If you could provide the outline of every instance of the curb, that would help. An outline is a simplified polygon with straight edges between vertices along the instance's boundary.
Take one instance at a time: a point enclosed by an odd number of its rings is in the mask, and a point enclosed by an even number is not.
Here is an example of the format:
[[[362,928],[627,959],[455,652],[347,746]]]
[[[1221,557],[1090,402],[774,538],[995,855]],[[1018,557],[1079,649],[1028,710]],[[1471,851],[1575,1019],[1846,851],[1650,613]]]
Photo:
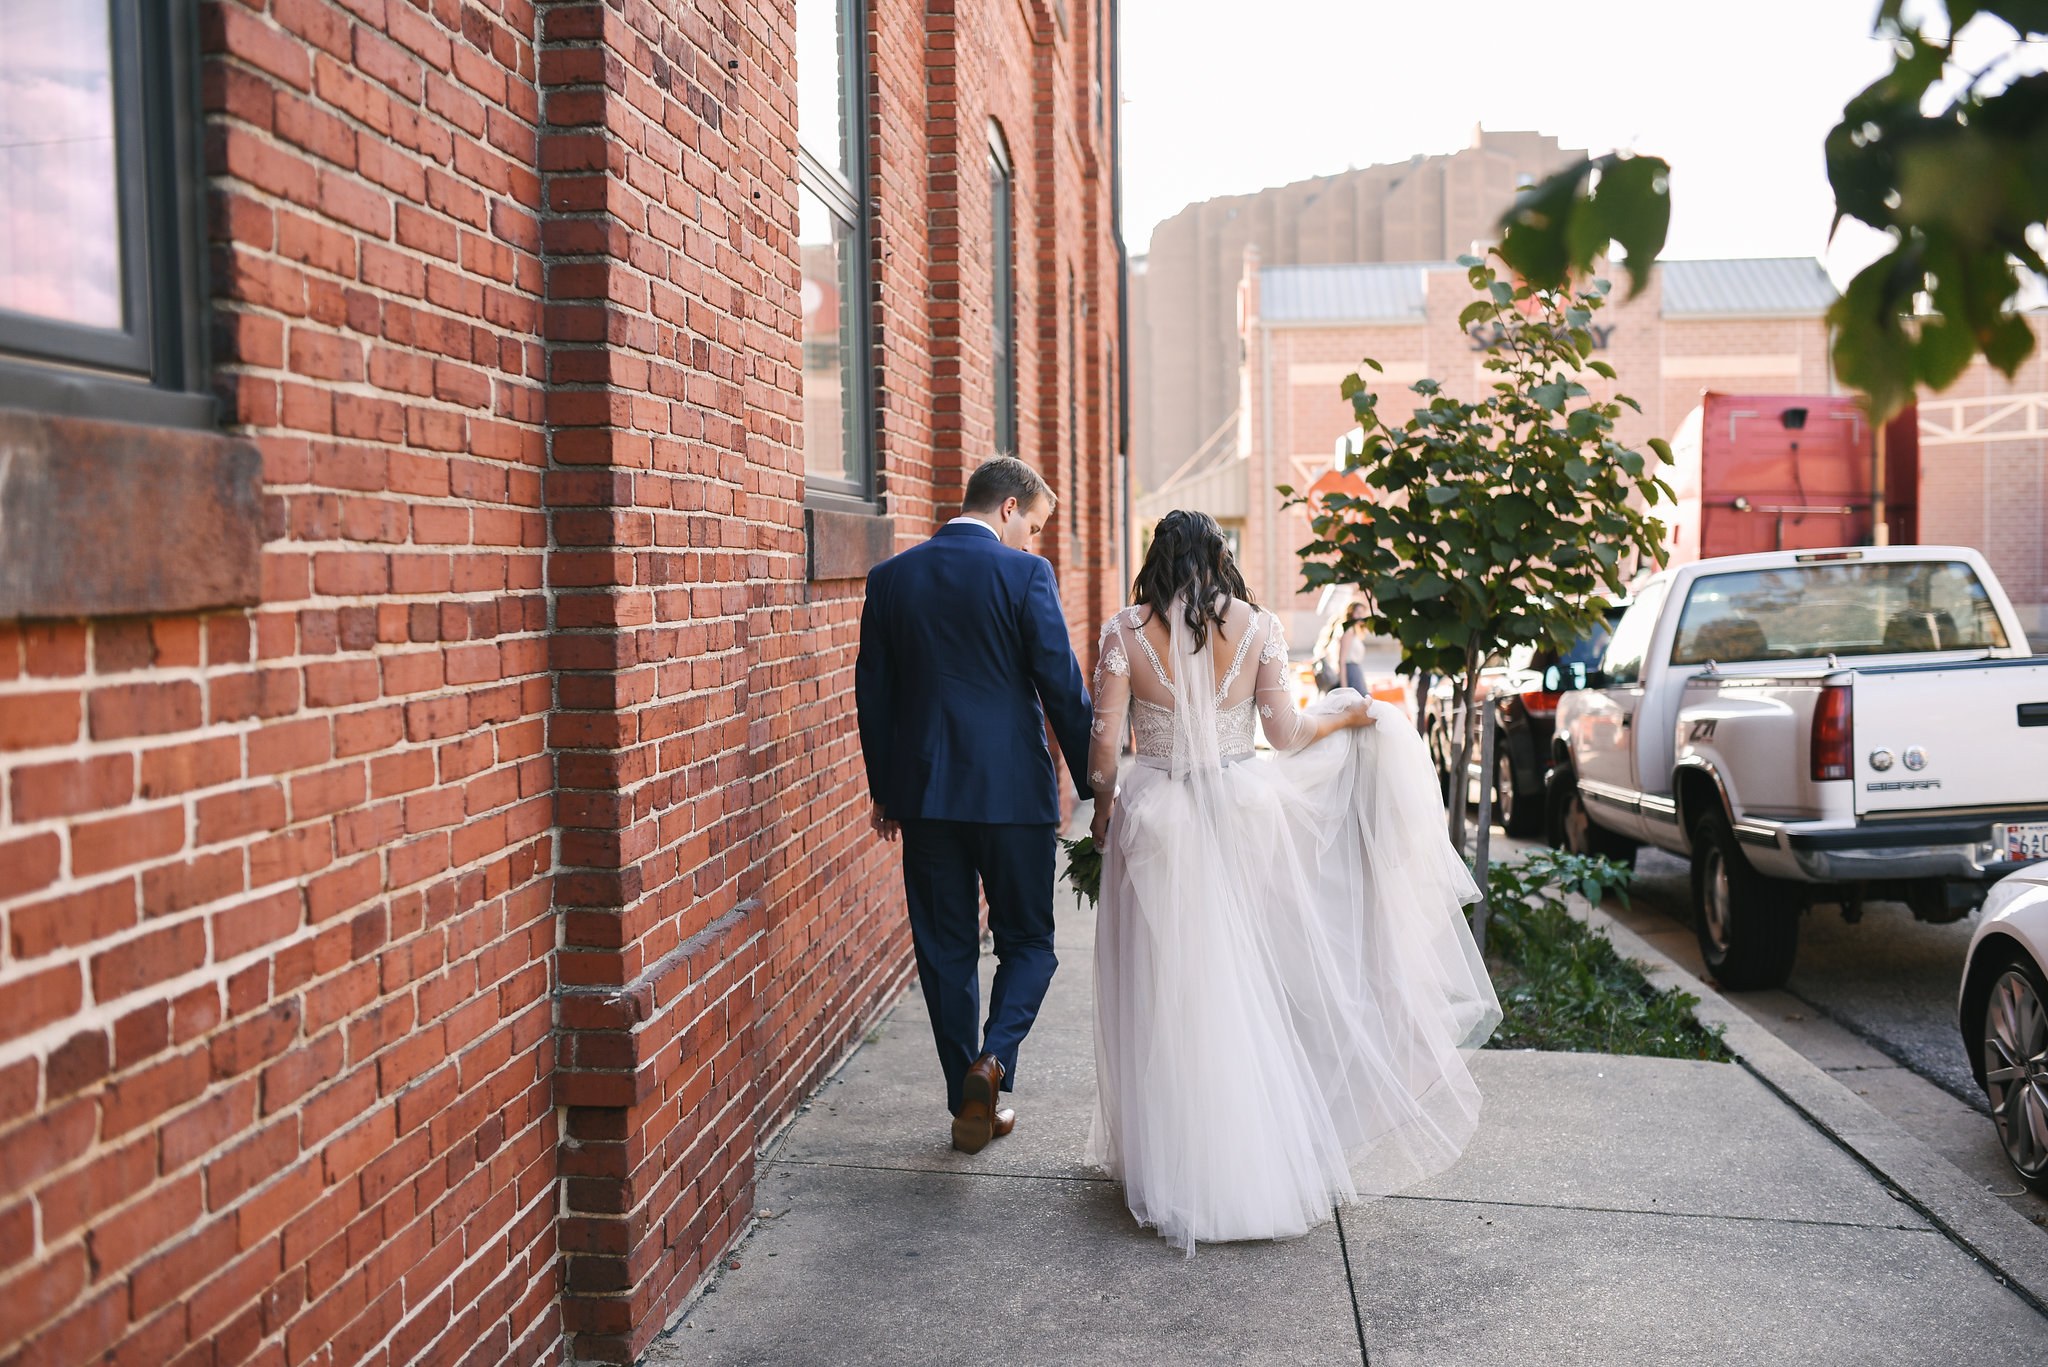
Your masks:
[[[1725,1043],[1747,1070],[1876,1176],[2036,1310],[2048,1316],[2048,1239],[2038,1227],[1982,1190],[1978,1184],[1693,975],[1673,963],[1604,910],[1592,906],[1583,915],[1588,924],[1605,932],[1622,957],[1636,961],[1654,987],[1683,991],[1699,999],[1694,1015],[1704,1027],[1723,1026]],[[1583,900],[1573,898],[1575,915]]]

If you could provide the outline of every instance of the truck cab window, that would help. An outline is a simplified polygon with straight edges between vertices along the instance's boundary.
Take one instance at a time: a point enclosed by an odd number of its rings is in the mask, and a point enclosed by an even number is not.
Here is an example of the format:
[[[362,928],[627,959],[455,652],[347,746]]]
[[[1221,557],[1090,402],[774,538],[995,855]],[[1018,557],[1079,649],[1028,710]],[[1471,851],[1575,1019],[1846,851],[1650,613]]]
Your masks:
[[[1668,588],[1667,583],[1659,582],[1647,586],[1623,615],[1608,645],[1602,668],[1609,685],[1636,684],[1640,679],[1642,665]]]
[[[1681,616],[1672,657],[1673,664],[1738,663],[1760,660],[1923,653],[2006,648],[2009,639],[1982,582],[1967,564],[1955,561],[1914,561],[1802,566],[1705,576],[1693,582]]]

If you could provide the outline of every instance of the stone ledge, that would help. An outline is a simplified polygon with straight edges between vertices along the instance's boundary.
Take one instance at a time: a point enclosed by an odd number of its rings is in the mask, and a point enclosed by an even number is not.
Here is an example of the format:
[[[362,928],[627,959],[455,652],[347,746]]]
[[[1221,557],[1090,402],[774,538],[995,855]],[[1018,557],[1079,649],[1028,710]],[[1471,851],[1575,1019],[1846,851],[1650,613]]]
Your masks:
[[[895,553],[895,523],[890,517],[809,507],[805,509],[806,578],[810,581],[862,578],[875,566]]]
[[[89,617],[182,612],[254,604],[260,600],[261,458],[253,444],[214,432],[156,427],[0,408],[0,619]]]

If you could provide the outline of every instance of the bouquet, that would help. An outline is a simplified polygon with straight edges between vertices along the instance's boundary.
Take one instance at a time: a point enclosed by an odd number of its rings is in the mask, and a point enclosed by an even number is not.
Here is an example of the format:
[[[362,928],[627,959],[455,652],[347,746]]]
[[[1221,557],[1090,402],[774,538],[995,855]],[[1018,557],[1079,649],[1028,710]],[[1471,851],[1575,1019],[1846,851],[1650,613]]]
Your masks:
[[[1067,853],[1065,876],[1072,886],[1087,899],[1091,907],[1098,904],[1102,871],[1102,854],[1091,836],[1085,836],[1077,840],[1060,839]]]

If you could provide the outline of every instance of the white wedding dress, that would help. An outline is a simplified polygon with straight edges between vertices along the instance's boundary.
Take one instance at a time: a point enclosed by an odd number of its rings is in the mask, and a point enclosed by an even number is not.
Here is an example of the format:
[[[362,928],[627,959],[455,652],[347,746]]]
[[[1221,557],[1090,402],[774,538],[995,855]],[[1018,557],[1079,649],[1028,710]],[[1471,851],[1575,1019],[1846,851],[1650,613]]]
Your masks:
[[[1290,1238],[1329,1219],[1334,1205],[1404,1188],[1453,1164],[1475,1129],[1481,1099],[1461,1051],[1480,1046],[1500,1021],[1499,1004],[1462,914],[1478,891],[1445,835],[1442,799],[1422,741],[1395,707],[1373,703],[1374,726],[1339,731],[1313,744],[1315,720],[1297,709],[1283,679],[1288,654],[1278,619],[1233,600],[1224,629],[1197,649],[1176,605],[1164,659],[1142,630],[1150,609],[1126,608],[1105,624],[1096,679],[1091,778],[1098,788],[1115,772],[1129,708],[1138,755],[1118,794],[1103,869],[1096,941],[1097,1106],[1087,1160],[1123,1182],[1132,1214],[1190,1253],[1197,1241]],[[1261,724],[1278,756],[1254,755],[1254,727]],[[1357,700],[1341,689],[1318,707]]]

